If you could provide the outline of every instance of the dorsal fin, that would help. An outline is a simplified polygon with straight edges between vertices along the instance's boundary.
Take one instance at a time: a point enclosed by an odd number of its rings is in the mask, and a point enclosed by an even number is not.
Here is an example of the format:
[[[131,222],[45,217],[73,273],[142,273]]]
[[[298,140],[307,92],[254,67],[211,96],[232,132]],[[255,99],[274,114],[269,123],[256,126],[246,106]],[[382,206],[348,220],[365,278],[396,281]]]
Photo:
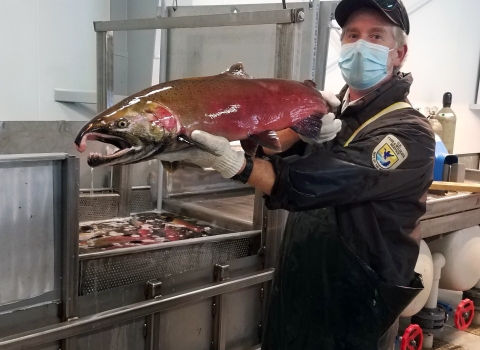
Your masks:
[[[237,77],[250,78],[250,76],[249,75],[245,73],[243,64],[240,62],[235,64],[234,64],[231,66],[224,72],[221,74],[231,74],[237,76]]]
[[[305,80],[304,83],[305,84],[308,86],[315,88],[316,88],[316,85],[314,81],[310,80]]]

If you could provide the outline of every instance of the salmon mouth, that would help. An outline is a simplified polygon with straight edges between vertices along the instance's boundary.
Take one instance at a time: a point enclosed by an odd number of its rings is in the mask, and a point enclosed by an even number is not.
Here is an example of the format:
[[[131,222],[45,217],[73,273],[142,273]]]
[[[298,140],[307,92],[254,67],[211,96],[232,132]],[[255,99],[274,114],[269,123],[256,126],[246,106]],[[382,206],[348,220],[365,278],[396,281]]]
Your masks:
[[[77,149],[81,153],[85,151],[87,140],[93,140],[112,145],[118,149],[114,153],[105,155],[97,152],[91,152],[87,158],[87,162],[90,167],[97,167],[103,165],[113,165],[118,163],[127,161],[142,148],[138,146],[134,146],[124,139],[120,137],[111,135],[107,135],[99,133],[90,133],[83,135],[80,141],[75,142]]]

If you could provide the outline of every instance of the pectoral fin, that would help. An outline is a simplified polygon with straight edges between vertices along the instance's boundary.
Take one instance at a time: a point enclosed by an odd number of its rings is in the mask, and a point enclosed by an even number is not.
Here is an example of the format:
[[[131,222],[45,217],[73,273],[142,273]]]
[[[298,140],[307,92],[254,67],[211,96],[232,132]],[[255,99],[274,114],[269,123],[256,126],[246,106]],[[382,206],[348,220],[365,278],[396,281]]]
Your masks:
[[[251,139],[263,147],[270,149],[274,151],[279,152],[281,151],[281,145],[276,132],[271,130],[267,131],[266,131],[259,134],[251,135],[250,138]]]
[[[313,139],[319,136],[320,130],[322,126],[322,120],[323,114],[314,114],[304,119],[299,123],[291,127],[292,130],[303,136]]]
[[[254,156],[258,147],[258,143],[253,140],[254,139],[249,138],[249,139],[240,140],[240,143],[243,149],[247,155]]]

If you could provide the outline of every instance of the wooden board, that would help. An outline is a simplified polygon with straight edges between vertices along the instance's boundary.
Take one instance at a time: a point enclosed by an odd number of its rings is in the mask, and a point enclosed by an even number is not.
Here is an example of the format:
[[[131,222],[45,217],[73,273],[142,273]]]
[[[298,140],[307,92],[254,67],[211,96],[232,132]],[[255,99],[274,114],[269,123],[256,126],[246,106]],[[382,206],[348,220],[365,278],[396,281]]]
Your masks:
[[[433,181],[432,185],[430,186],[430,190],[441,190],[448,191],[469,192],[480,192],[480,184],[472,183],[467,183],[447,182]]]

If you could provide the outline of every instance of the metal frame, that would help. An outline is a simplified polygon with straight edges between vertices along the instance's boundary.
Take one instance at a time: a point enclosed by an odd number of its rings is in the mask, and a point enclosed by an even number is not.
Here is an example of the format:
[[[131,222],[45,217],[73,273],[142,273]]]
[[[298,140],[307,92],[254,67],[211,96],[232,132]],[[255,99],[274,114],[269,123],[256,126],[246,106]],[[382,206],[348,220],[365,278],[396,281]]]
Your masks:
[[[147,316],[177,306],[209,298],[265,282],[273,278],[273,269],[269,269],[262,272],[244,277],[213,283],[202,288],[198,288],[184,292],[175,293],[168,296],[162,297],[107,311],[102,313],[76,319],[56,325],[45,327],[32,331],[0,339],[0,348],[6,350],[21,349],[41,345],[61,339],[71,337],[113,325],[124,321]]]
[[[63,248],[62,253],[62,322],[71,320],[76,318],[78,314],[78,290],[79,256],[78,246],[79,238],[79,181],[79,159],[75,157],[69,157],[62,163],[62,216],[63,230],[62,244]],[[76,350],[77,341],[76,337],[62,339],[61,344],[62,349]]]
[[[78,239],[78,214],[73,213],[78,207],[78,184],[78,160],[69,158],[65,166],[72,179],[63,184],[70,194],[63,201],[66,216],[71,221],[65,223],[65,230],[69,233],[64,242],[70,246],[63,252],[64,274],[63,296],[64,300],[62,323],[42,328],[0,339],[0,349],[20,349],[44,344],[62,339],[62,349],[76,349],[76,335],[95,330],[129,320],[156,314],[165,309],[216,296],[216,304],[222,304],[222,295],[229,292],[270,281],[273,277],[273,268],[247,276],[231,279],[225,279],[226,275],[219,272],[222,267],[217,267],[217,282],[198,289],[177,293],[163,297],[154,298],[154,293],[150,293],[153,299],[81,318],[75,318],[77,314],[77,300],[75,279],[78,275],[78,245],[75,253],[75,244]],[[97,98],[98,110],[102,111],[113,104],[113,31],[179,28],[189,28],[277,24],[277,34],[275,71],[276,77],[295,79],[299,72],[301,36],[301,27],[304,16],[303,8],[283,10],[236,13],[232,14],[177,17],[119,21],[95,22],[94,27],[97,34]],[[119,215],[129,216],[127,203],[131,190],[131,179],[129,166],[115,167],[116,188],[123,199],[119,208]],[[224,317],[217,317],[213,342],[218,349],[225,349],[225,332]],[[278,234],[269,233],[274,242],[265,242],[266,249],[275,257],[277,244],[280,240],[284,225],[274,226],[270,225]],[[264,211],[264,223],[271,220],[282,222],[286,214],[280,211],[270,212]],[[165,79],[165,67],[161,67],[161,74]],[[256,207],[262,207],[264,203],[256,203]],[[76,190],[75,197],[69,192]],[[152,339],[158,336],[152,333]],[[163,50],[166,43],[162,41]],[[260,212],[256,210],[257,218]]]
[[[7,163],[11,164],[18,163],[51,161],[55,163],[54,166],[55,171],[54,182],[60,186],[54,188],[54,199],[57,203],[55,206],[59,212],[56,216],[54,227],[55,235],[59,238],[58,243],[60,252],[57,263],[61,266],[60,275],[61,284],[60,289],[61,303],[58,307],[59,316],[62,322],[68,322],[77,317],[78,313],[78,280],[79,262],[78,249],[79,231],[78,210],[79,195],[79,159],[64,153],[47,153],[43,154],[32,154],[4,155],[0,156],[0,163]],[[56,339],[61,341],[61,345],[62,349],[76,349],[76,337],[66,337]],[[50,300],[49,303],[59,304],[59,300]],[[10,338],[17,337],[19,335],[14,335]],[[33,306],[40,306],[42,303]]]
[[[159,246],[154,245],[137,247],[125,248],[118,250],[114,250],[81,254],[79,257],[79,261],[86,260],[90,260],[98,258],[106,258],[128,254],[142,253],[175,247],[193,245],[199,243],[223,242],[245,238],[251,238],[259,235],[261,231],[255,230],[257,231],[247,231],[235,233],[229,233],[216,236],[203,237],[199,238],[193,238],[186,240],[182,240],[171,242],[167,242],[163,243]]]
[[[317,52],[324,49],[325,55],[316,55],[315,82],[317,86],[320,90],[324,89],[326,74],[326,70],[328,58],[327,54],[330,40],[331,22],[334,18],[334,12],[337,5],[340,1],[321,1],[320,6],[318,26],[317,43]]]
[[[277,38],[275,76],[290,79],[298,78],[300,63],[301,33],[299,26],[304,20],[304,14],[303,9],[279,10],[196,16],[166,17],[166,10],[162,4],[161,18],[94,22],[94,28],[97,33],[97,111],[100,112],[114,105],[113,72],[113,31],[120,31],[185,28],[237,26],[271,24],[277,24]],[[125,217],[130,215],[130,205],[132,188],[131,165],[113,167],[113,189],[120,197],[118,212],[118,217]],[[162,30],[161,53],[162,60],[160,70],[160,83],[166,79],[166,33]],[[157,209],[161,211],[161,200],[157,201]],[[160,162],[159,169],[159,174],[164,173]],[[159,186],[161,185],[160,176],[159,177]]]
[[[254,25],[271,24],[289,24],[303,21],[303,18],[298,18],[296,15],[304,9],[289,9],[287,10],[278,10],[268,11],[248,12],[227,14],[177,17],[164,17],[147,19],[125,20],[97,22],[94,23],[94,28],[97,33],[105,33],[115,31],[144,30],[159,29],[190,28],[213,27]]]
[[[214,301],[212,307],[212,312],[214,319],[213,335],[212,346],[212,350],[225,350],[226,342],[226,325],[225,318],[226,320],[225,295],[219,295],[214,297]],[[214,268],[214,275],[215,281],[224,281],[229,279],[230,269],[229,265],[223,264],[217,264]]]

